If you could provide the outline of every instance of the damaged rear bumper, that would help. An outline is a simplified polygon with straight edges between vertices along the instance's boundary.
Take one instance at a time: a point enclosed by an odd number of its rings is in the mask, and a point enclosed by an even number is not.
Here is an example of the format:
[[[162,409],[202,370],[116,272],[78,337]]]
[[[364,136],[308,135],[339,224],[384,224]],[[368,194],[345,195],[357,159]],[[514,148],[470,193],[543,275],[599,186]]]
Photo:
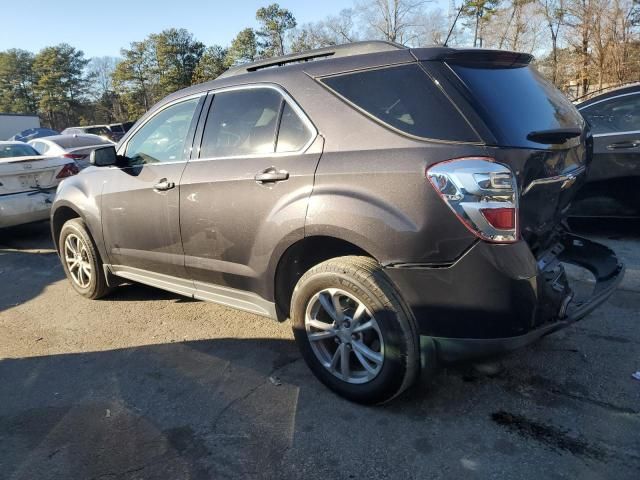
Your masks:
[[[479,242],[453,265],[446,267],[389,267],[385,269],[411,307],[418,324],[422,346],[435,345],[439,360],[446,362],[492,356],[520,348],[583,318],[609,298],[623,278],[625,269],[612,250],[603,245],[566,232],[553,247],[535,258],[525,242],[508,245],[495,245]],[[595,286],[588,298],[578,298],[571,289],[562,263],[574,264],[590,271],[595,279]]]

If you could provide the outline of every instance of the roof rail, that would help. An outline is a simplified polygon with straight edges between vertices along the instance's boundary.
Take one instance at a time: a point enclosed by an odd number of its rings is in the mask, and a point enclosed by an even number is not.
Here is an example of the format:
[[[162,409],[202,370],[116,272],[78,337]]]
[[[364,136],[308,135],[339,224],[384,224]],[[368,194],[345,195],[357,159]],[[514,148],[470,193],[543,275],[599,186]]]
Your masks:
[[[217,78],[224,78],[274,67],[279,67],[291,64],[307,62],[326,58],[330,57],[335,58],[345,57],[362,54],[373,53],[396,50],[407,48],[402,45],[393,42],[385,41],[362,41],[326,47],[257,61],[236,66],[231,68]]]

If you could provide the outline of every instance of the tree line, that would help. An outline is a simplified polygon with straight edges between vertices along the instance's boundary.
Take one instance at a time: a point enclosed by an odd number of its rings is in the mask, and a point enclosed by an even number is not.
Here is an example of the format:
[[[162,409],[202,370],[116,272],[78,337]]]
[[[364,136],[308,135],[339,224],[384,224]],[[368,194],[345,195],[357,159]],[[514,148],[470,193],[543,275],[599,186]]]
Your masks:
[[[188,30],[172,28],[153,34],[122,49],[119,58],[110,57],[86,58],[83,51],[67,44],[47,47],[36,53],[14,48],[0,53],[0,111],[12,113],[39,113],[45,125],[59,129],[72,125],[106,123],[136,119],[167,94],[194,84],[214,79],[230,67],[247,62],[315,48],[368,39],[388,40],[413,47],[446,43],[450,46],[510,49],[535,54],[540,72],[571,96],[576,97],[610,86],[640,80],[640,0],[452,0],[446,12],[425,0],[355,0],[352,6],[318,21],[299,25],[293,13],[275,3],[257,10],[254,21],[257,26],[244,28],[226,45],[206,45],[196,39]]]

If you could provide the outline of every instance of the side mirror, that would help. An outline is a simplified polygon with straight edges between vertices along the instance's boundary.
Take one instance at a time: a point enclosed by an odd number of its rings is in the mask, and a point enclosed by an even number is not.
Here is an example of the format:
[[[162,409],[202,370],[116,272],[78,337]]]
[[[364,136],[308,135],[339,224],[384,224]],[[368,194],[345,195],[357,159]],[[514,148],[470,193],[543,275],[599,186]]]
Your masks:
[[[117,161],[117,157],[116,150],[114,146],[106,146],[104,147],[97,148],[91,152],[89,160],[90,164],[99,167],[116,165]]]

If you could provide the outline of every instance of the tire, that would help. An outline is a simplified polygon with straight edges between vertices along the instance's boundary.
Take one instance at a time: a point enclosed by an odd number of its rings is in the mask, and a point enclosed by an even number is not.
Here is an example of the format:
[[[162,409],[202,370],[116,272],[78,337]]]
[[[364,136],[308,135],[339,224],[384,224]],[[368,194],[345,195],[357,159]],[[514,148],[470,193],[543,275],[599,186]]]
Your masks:
[[[81,219],[75,218],[66,222],[62,227],[59,239],[59,251],[62,264],[66,275],[76,292],[88,299],[98,299],[108,294],[111,290],[107,283],[101,259],[93,241],[85,225]],[[74,250],[79,255],[73,255],[76,259],[80,259],[80,262],[71,260]]]
[[[368,257],[348,256],[328,260],[313,267],[302,276],[293,291],[291,314],[295,339],[308,366],[319,380],[336,393],[352,401],[364,404],[379,404],[389,401],[402,393],[417,379],[420,370],[419,339],[414,318],[390,280],[376,261]],[[343,364],[343,353],[345,358],[346,368]]]

